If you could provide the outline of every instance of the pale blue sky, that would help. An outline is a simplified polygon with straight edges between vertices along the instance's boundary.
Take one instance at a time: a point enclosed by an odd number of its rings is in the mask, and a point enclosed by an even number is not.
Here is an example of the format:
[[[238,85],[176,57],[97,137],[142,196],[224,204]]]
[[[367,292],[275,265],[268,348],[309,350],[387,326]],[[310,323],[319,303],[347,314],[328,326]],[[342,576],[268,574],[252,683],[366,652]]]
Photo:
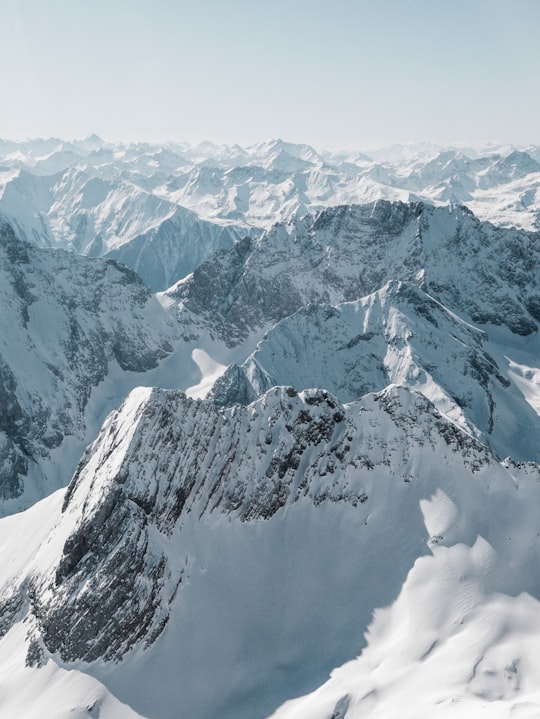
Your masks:
[[[38,136],[82,137],[94,131],[106,139],[214,141],[247,143],[275,137],[325,146],[352,148],[411,141],[540,143],[540,0],[209,0],[0,0],[0,137],[19,138]]]

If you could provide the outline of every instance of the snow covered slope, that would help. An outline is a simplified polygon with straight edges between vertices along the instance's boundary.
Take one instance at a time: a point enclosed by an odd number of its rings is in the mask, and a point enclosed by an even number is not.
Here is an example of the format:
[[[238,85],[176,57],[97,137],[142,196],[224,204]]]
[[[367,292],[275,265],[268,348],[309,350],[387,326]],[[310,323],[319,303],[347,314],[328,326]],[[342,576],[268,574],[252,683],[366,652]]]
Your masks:
[[[55,494],[26,513],[0,522],[4,640],[10,642],[24,619],[26,660],[12,660],[12,673],[46,672],[55,667],[96,677],[114,697],[151,719],[171,719],[181,712],[198,719],[264,717],[286,698],[315,687],[330,669],[362,649],[361,635],[375,608],[390,604],[399,594],[406,575],[418,601],[413,617],[428,611],[429,621],[409,642],[391,630],[394,610],[397,623],[404,616],[403,598],[373,626],[366,654],[376,642],[404,640],[402,672],[413,671],[422,657],[443,648],[447,629],[464,632],[484,599],[474,583],[480,577],[488,592],[510,595],[496,604],[505,608],[520,591],[540,597],[540,576],[531,539],[538,531],[540,473],[537,465],[498,464],[485,447],[444,418],[423,396],[396,386],[344,406],[323,390],[298,394],[290,388],[274,389],[246,408],[217,409],[209,402],[189,400],[182,393],[143,389],[133,392],[118,413],[111,414],[94,445],[90,447],[64,497]],[[493,630],[476,649],[486,653],[484,675],[490,692],[496,681],[489,673],[488,648],[497,654],[500,634]],[[538,690],[538,674],[518,660],[517,678]],[[431,553],[441,565],[426,586],[415,576],[428,573]],[[327,719],[338,699],[333,688],[319,715]],[[501,657],[501,670],[527,654]],[[439,611],[428,587],[443,594]],[[506,613],[490,614],[502,630]],[[388,662],[398,665],[399,655],[388,649]],[[482,687],[484,665],[478,673],[478,692]],[[13,551],[24,536],[24,552]],[[494,690],[483,701],[499,698]],[[448,584],[438,581],[450,572]]]
[[[95,422],[103,418],[106,395],[93,391],[107,376],[132,375],[151,369],[172,350],[175,328],[160,305],[134,272],[114,262],[77,257],[70,253],[38,249],[17,239],[9,225],[3,221],[0,226],[0,285],[2,296],[0,323],[0,499],[18,498],[26,488],[28,496],[21,499],[23,505],[68,481],[72,466],[66,455],[65,437],[76,439],[75,449],[93,436]],[[85,411],[92,398],[92,414]],[[131,379],[131,386],[140,383],[140,378]]]
[[[406,581],[398,600],[385,610],[378,610],[367,634],[368,646],[359,658],[333,671],[330,680],[313,693],[301,699],[289,702],[272,715],[272,719],[329,719],[333,717],[352,719],[402,719],[460,718],[485,715],[497,719],[512,717],[537,718],[540,707],[540,689],[537,680],[539,670],[537,650],[540,634],[538,597],[522,591],[520,585],[505,592],[496,590],[497,581],[504,570],[500,557],[494,547],[481,536],[473,544],[457,543],[449,548],[433,547],[433,557],[417,560]],[[431,500],[432,505],[443,503],[449,499],[442,493]]]

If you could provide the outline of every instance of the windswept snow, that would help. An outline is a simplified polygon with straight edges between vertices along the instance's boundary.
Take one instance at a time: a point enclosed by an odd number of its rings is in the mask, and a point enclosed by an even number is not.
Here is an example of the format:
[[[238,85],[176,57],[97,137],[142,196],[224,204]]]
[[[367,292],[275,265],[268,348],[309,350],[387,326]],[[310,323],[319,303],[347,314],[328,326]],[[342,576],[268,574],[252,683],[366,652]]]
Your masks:
[[[215,382],[223,373],[226,369],[227,365],[219,363],[215,360],[204,350],[196,347],[192,352],[192,358],[199,368],[201,375],[201,380],[196,384],[186,389],[186,394],[191,397],[196,398],[202,398],[206,396]]]
[[[22,623],[18,623],[8,633],[0,645],[0,664],[2,675],[2,690],[0,696],[0,715],[6,719],[95,719],[148,719],[114,697],[106,687],[84,671],[64,669],[53,660],[49,660],[44,667],[29,667],[25,661],[27,629]]]

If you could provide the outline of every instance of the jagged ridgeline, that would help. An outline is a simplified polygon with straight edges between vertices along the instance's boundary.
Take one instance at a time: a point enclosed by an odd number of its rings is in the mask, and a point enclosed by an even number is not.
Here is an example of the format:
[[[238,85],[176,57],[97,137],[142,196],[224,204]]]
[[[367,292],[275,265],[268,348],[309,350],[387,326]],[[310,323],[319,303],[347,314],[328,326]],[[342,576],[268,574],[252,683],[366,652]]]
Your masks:
[[[276,223],[341,204],[363,204],[378,200],[423,200],[428,202],[466,204],[477,216],[501,226],[537,230],[540,205],[537,189],[540,176],[540,151],[538,147],[516,150],[505,148],[477,149],[440,148],[436,146],[402,147],[372,153],[318,151],[310,146],[274,140],[244,148],[220,146],[204,143],[199,146],[108,143],[96,137],[91,142],[51,140],[0,143],[0,212],[8,218],[20,238],[44,247],[59,247],[90,256],[109,256],[135,269],[153,291],[164,290],[193,270],[217,248],[230,248],[237,239],[247,235],[254,237]]]
[[[503,350],[488,343],[495,328],[508,328],[515,340],[535,336],[540,313],[538,234],[498,228],[478,221],[465,207],[436,208],[420,203],[407,204],[382,201],[362,207],[339,207],[274,227],[256,240],[245,238],[228,250],[220,250],[157,301],[134,273],[113,262],[35,248],[17,239],[7,223],[3,225],[2,240],[5,310],[3,314],[2,389],[4,396],[2,420],[2,498],[19,496],[24,488],[23,477],[31,474],[34,498],[43,494],[44,477],[57,477],[48,492],[69,479],[49,457],[67,436],[89,442],[97,428],[86,407],[89,398],[106,410],[104,379],[119,371],[115,395],[119,402],[138,382],[161,384],[166,378],[158,371],[145,380],[126,374],[148,370],[175,348],[179,368],[165,384],[187,390],[193,374],[192,348],[207,347],[221,363],[236,362],[211,391],[216,403],[247,403],[274,384],[292,384],[298,388],[325,386],[345,402],[395,382],[423,390],[443,413],[480,438],[489,436],[496,453],[534,460],[538,457],[523,426],[537,427],[537,415],[525,400],[516,409],[520,394],[512,384]],[[510,428],[497,420],[503,411],[516,417]]]
[[[28,629],[24,647],[32,681],[56,663],[88,672],[142,716],[171,718],[180,703],[190,715],[264,716],[285,699],[323,679],[332,666],[360,651],[363,643],[357,627],[367,627],[373,610],[394,600],[415,560],[430,553],[430,547],[452,547],[481,534],[497,554],[488,583],[499,591],[527,591],[536,596],[540,588],[539,571],[528,572],[530,553],[510,561],[510,539],[518,540],[523,522],[537,523],[540,474],[536,465],[498,464],[487,448],[445,419],[426,398],[405,388],[393,387],[345,406],[323,389],[298,394],[291,388],[274,389],[246,408],[219,409],[209,402],[187,399],[183,393],[136,389],[120,409],[109,417],[93,445],[89,447],[64,497],[54,496],[29,511],[48,541],[44,555],[39,536],[26,545],[26,565],[8,561],[2,608],[4,632],[23,619]],[[5,556],[21,538],[16,527],[10,536],[2,536]],[[425,507],[436,494],[447,509],[432,516]],[[503,504],[507,512],[496,526],[490,520]],[[200,669],[216,678],[203,680],[208,690],[201,694]],[[459,607],[463,617],[469,616],[467,605]]]

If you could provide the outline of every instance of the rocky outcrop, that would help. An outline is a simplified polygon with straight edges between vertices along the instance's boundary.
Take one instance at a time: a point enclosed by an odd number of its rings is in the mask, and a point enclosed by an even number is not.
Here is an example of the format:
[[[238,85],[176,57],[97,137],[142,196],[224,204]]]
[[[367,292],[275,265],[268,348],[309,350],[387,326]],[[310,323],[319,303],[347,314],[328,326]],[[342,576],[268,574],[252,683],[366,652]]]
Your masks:
[[[15,497],[23,492],[24,478],[31,464],[37,472],[43,459],[68,436],[85,437],[85,409],[92,392],[116,365],[123,371],[143,372],[153,367],[171,352],[174,329],[165,312],[134,272],[116,262],[81,258],[63,251],[40,250],[17,239],[11,227],[4,222],[0,227],[0,283],[3,295],[3,310],[0,320],[2,339],[0,351],[0,498],[7,499]]]
[[[486,448],[445,420],[423,396],[395,387],[345,407],[325,390],[311,390],[298,394],[291,388],[276,388],[246,408],[218,409],[210,401],[190,400],[181,393],[139,389],[132,394],[120,411],[110,416],[94,444],[87,451],[65,495],[61,524],[72,527],[63,543],[61,552],[47,576],[33,578],[31,606],[47,651],[60,653],[64,661],[118,659],[136,645],[150,646],[167,624],[172,601],[181,587],[183,574],[173,556],[182,542],[184,524],[190,515],[202,521],[216,514],[241,522],[270,521],[279,511],[302,500],[318,508],[326,503],[342,503],[371,512],[378,511],[370,498],[376,482],[397,472],[403,482],[431,483],[430,471],[423,473],[416,458],[421,447],[428,465],[435,456],[469,474],[496,467]]]
[[[537,301],[540,294],[539,276],[540,242],[538,234],[500,228],[478,221],[466,207],[434,207],[421,203],[377,202],[369,205],[336,207],[272,228],[259,239],[246,242],[207,261],[169,294],[179,302],[179,316],[187,335],[196,324],[199,333],[203,327],[230,346],[240,344],[253,332],[269,326],[309,304],[334,303],[354,300],[376,291],[389,280],[400,280],[423,287],[430,295],[470,321],[484,325],[504,325],[517,335],[527,335],[537,330]]]

